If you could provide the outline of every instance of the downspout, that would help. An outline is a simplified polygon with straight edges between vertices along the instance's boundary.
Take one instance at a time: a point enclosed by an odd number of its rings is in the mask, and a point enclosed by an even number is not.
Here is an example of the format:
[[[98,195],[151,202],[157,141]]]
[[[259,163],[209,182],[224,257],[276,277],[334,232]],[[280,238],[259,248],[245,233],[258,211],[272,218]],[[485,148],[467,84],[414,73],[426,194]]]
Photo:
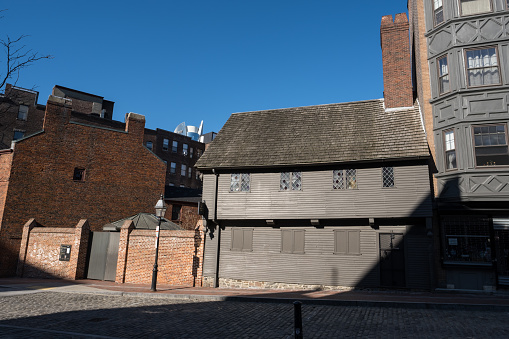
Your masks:
[[[215,176],[215,181],[214,204],[214,213],[213,220],[216,225],[218,230],[217,237],[216,261],[215,276],[215,280],[214,287],[219,287],[219,271],[220,255],[221,233],[221,228],[217,220],[218,193],[218,185],[219,173],[214,169],[212,169],[212,171]]]

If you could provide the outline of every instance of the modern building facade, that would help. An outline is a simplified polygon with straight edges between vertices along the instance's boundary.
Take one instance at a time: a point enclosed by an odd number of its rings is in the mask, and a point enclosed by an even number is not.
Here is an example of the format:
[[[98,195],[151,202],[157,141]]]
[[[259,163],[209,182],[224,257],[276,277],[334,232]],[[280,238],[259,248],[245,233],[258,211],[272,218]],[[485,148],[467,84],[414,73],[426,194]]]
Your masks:
[[[437,249],[436,263],[438,268],[437,285],[442,288],[488,290],[509,285],[509,156],[508,141],[509,103],[509,0],[408,0],[410,18],[414,73],[414,84],[436,168],[435,179],[435,196],[436,202],[434,235]]]
[[[394,21],[390,15],[382,20],[381,35],[384,64],[385,99],[232,114],[196,166],[203,174],[203,203],[202,207],[208,230],[205,247],[203,275],[204,285],[228,287],[305,288],[349,286],[391,287],[424,289],[431,288],[433,279],[431,229],[432,203],[428,162],[429,153],[417,106],[413,104],[407,18],[405,14],[399,14]],[[407,91],[397,90],[401,84],[408,84]],[[309,130],[318,130],[324,133],[309,133]]]

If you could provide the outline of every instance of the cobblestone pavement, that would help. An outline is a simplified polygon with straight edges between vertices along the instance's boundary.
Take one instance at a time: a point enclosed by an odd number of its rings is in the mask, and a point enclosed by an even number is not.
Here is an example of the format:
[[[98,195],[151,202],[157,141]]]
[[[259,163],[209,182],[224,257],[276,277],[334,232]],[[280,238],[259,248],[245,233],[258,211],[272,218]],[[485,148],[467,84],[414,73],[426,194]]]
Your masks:
[[[292,338],[293,326],[293,304],[281,303],[238,302],[233,301],[211,302],[192,300],[176,300],[172,299],[54,292],[45,292],[0,297],[0,338],[102,338],[106,337],[127,338],[161,337],[166,338]],[[422,309],[377,307],[308,305],[304,304],[302,308],[304,338],[496,338],[509,338],[509,312]]]

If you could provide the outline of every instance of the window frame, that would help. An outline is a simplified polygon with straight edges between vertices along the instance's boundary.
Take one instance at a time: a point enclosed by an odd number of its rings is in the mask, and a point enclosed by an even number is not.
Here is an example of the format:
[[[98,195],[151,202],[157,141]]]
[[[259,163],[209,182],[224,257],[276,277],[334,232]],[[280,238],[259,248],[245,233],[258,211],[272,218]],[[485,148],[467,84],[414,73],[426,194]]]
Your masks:
[[[189,145],[185,143],[184,142],[182,150],[182,154],[185,156],[187,156],[189,151]]]
[[[445,22],[444,9],[443,4],[443,0],[441,5],[439,8],[435,8],[435,0],[432,0],[433,14],[433,19],[434,27],[438,26],[444,23]],[[442,17],[442,21],[439,23],[438,24],[436,19],[438,11],[441,7]]]
[[[444,167],[445,171],[457,171],[458,169],[458,154],[456,144],[456,138],[455,133],[456,135],[454,128],[448,128],[450,129],[443,130],[442,133],[443,138],[444,154]],[[447,154],[448,150],[447,149],[447,143],[446,134],[451,131],[453,135],[454,147],[453,151],[454,150],[456,162],[456,167],[448,169],[447,166]]]
[[[464,67],[466,80],[466,84],[467,88],[477,88],[491,86],[498,86],[502,85],[502,75],[500,63],[500,57],[498,51],[498,45],[487,45],[489,46],[484,46],[469,48],[465,48],[463,52],[464,56]],[[496,66],[498,70],[499,79],[498,83],[478,85],[470,85],[469,78],[469,69],[482,69],[490,67],[474,68],[468,68],[468,61],[467,52],[471,51],[489,49],[494,47],[497,58],[497,64]]]
[[[303,172],[301,171],[288,171],[284,172],[280,172],[280,184],[279,191],[282,192],[299,191],[303,191],[302,184],[303,180],[302,176]],[[289,173],[289,176],[288,189],[282,189],[281,181],[282,179],[282,175],[286,173]],[[293,183],[294,174],[297,174],[295,173],[299,173],[300,178],[300,182],[299,187],[298,189],[295,189],[294,190],[292,182]]]
[[[26,130],[25,132],[25,130],[15,129],[13,131],[13,135],[12,140],[14,141],[19,140],[25,137]],[[20,133],[21,135],[21,137],[16,138],[16,133]]]
[[[389,189],[396,188],[396,184],[395,175],[394,166],[383,166],[385,167],[381,167],[381,172],[382,188],[385,189]],[[392,186],[385,186],[384,175],[384,168],[392,168]]]
[[[165,138],[163,138],[162,149],[164,151],[168,151],[169,149],[169,139]]]
[[[332,189],[335,191],[343,191],[354,190],[358,190],[358,183],[357,176],[358,178],[357,169],[349,168],[345,168],[343,169],[336,169],[332,171]],[[335,175],[336,171],[339,175],[340,172],[343,179],[343,183],[342,188],[340,187],[336,188],[335,185]],[[352,175],[347,172],[349,171],[354,171],[353,177],[355,178],[355,187],[349,187],[348,183],[351,182],[347,179],[352,176]]]
[[[505,142],[506,142],[505,146],[507,147],[508,151],[507,153],[509,158],[509,145],[508,130],[507,123],[502,122],[504,123],[492,124],[487,124],[471,125],[472,145],[472,146],[474,161],[475,168],[491,168],[496,167],[498,168],[509,167],[509,165],[492,165],[482,166],[477,164],[476,147],[480,147],[482,148],[485,146],[476,146],[475,143],[475,137],[474,128],[477,127],[482,127],[497,126],[501,125],[504,126]],[[493,148],[493,145],[488,146]]]
[[[361,237],[360,239],[361,230],[357,229],[335,229],[334,232],[334,254],[343,255],[352,255],[357,256],[362,255],[361,244]],[[340,251],[340,250],[337,245],[338,245],[337,237],[342,233],[346,234],[346,251]],[[358,240],[358,251],[350,250],[350,233],[354,233],[357,234]]]
[[[490,4],[490,10],[488,11],[471,14],[465,14],[465,16],[462,12],[462,1],[464,0],[458,0],[457,5],[458,3],[458,9],[460,17],[467,17],[471,16],[484,14],[493,12],[493,1],[491,0],[487,0]]]
[[[171,152],[174,153],[178,153],[178,141],[174,140],[172,141],[172,145]]]
[[[237,193],[242,192],[247,193],[245,192],[250,192],[251,186],[251,173],[241,172],[237,172],[235,173],[230,173],[230,185],[229,192],[232,193]],[[233,190],[234,176],[238,175],[239,179],[238,180],[238,189]],[[247,190],[243,189],[243,182],[246,183],[245,179],[247,176],[247,185],[248,189]]]
[[[176,164],[177,166],[176,162],[170,162],[170,174],[176,174]]]
[[[253,252],[253,248],[254,228],[237,227],[233,227],[231,228],[230,251],[239,252]],[[236,247],[237,243],[235,240],[238,240],[235,235],[235,233],[241,233],[241,236],[242,244],[240,247]],[[250,240],[250,245],[249,243],[247,247],[245,242],[246,238],[246,233]]]
[[[182,177],[186,177],[187,175],[187,165],[185,164],[181,164],[181,169],[180,176]]]
[[[25,105],[19,105],[18,109],[17,120],[23,121],[27,121],[29,110],[29,106]],[[22,107],[26,107],[26,112],[23,113],[24,115],[21,119],[20,116],[21,109]]]
[[[439,96],[442,95],[450,93],[452,91],[451,84],[450,68],[448,58],[448,53],[443,55],[436,58],[437,71],[438,87]],[[445,57],[447,69],[447,74],[443,75],[441,75],[441,73],[440,60],[444,59]],[[449,87],[448,91],[443,91],[443,85],[441,80],[446,77],[447,77],[449,82]]]
[[[305,229],[281,229],[280,234],[281,238],[281,242],[280,253],[285,254],[304,254],[306,253],[305,248]],[[284,235],[282,235],[286,232],[290,233],[292,238],[291,249],[287,250],[284,245]],[[295,234],[302,232],[302,251],[299,251],[296,247],[296,241]]]
[[[146,141],[146,145],[145,143],[146,148],[150,150],[151,152],[153,149],[153,142],[149,140],[150,141]],[[150,148],[149,146],[150,143]]]

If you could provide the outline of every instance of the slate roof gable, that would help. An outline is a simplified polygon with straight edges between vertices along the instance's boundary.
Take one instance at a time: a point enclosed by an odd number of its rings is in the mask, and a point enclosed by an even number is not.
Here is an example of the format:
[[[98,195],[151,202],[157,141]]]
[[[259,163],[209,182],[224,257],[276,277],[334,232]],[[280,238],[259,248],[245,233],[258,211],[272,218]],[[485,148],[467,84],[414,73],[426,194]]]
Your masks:
[[[196,164],[197,169],[270,167],[329,164],[351,162],[385,160],[392,159],[429,157],[428,147],[420,119],[418,107],[393,110],[385,110],[383,99],[374,100],[269,110],[232,114],[207,150]]]

